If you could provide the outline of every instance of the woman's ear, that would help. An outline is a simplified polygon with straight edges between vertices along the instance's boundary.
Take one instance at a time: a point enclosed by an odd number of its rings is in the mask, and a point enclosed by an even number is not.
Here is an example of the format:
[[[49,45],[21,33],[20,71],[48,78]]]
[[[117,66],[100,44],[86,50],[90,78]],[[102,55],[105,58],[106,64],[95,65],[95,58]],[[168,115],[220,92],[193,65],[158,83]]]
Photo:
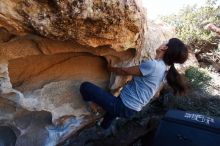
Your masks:
[[[161,46],[161,49],[162,51],[166,51],[168,48],[169,47],[165,45],[164,44],[162,48]]]

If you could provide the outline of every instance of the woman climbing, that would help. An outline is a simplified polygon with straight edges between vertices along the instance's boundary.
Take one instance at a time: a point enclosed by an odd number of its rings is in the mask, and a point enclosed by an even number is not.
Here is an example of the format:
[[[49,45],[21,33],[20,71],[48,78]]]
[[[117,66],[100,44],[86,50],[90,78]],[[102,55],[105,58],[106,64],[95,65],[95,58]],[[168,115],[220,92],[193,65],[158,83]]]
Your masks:
[[[108,66],[109,71],[121,75],[132,75],[133,79],[126,84],[121,91],[119,96],[116,97],[109,93],[105,91],[101,88],[91,83],[87,82],[82,83],[80,87],[80,92],[83,97],[84,101],[90,101],[94,102],[103,108],[106,112],[103,120],[101,123],[101,128],[107,129],[111,124],[113,120],[117,117],[130,118],[143,108],[150,100],[155,94],[164,78],[165,76],[168,83],[172,88],[175,94],[182,94],[186,92],[186,87],[183,80],[178,72],[175,68],[174,63],[178,63],[182,64],[187,60],[188,56],[188,49],[182,41],[177,38],[172,38],[166,44],[162,44],[156,51],[156,55],[155,59],[151,60],[147,60],[143,61],[140,65],[131,67],[123,68]],[[167,67],[170,69],[167,72]]]

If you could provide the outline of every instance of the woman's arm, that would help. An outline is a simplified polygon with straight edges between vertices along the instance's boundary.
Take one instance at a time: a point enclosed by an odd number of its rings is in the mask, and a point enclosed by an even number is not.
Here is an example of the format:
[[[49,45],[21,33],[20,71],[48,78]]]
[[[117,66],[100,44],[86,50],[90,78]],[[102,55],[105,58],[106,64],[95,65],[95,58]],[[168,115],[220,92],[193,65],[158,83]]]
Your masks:
[[[113,72],[119,75],[131,75],[138,76],[142,76],[141,72],[139,68],[139,66],[134,66],[125,68],[121,67],[113,67],[109,65],[108,66],[108,70],[111,72]]]

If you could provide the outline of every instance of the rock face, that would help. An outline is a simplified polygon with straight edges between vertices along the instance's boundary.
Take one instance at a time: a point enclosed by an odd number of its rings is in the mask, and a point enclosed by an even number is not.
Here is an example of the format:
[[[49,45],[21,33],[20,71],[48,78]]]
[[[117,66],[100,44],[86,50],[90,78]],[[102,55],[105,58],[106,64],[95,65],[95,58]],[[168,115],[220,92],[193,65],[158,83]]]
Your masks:
[[[89,81],[94,83],[107,90],[117,91],[129,78],[125,76],[118,76],[108,73],[106,67],[107,64],[110,60],[114,66],[129,66],[137,64],[142,57],[153,58],[155,49],[163,41],[173,37],[173,33],[169,32],[160,25],[151,23],[147,24],[146,13],[142,8],[139,0],[58,0],[9,0],[0,2],[0,112],[0,127],[1,131],[5,131],[12,138],[12,143],[18,146],[28,146],[32,145],[37,146],[52,146],[60,143],[83,128],[93,123],[100,117],[91,112],[86,104],[82,99],[79,93],[79,86],[84,81]],[[0,132],[0,138],[4,139],[3,143],[6,144],[10,141]],[[156,32],[153,28],[158,28]],[[157,37],[148,37],[150,36],[159,36]]]
[[[50,1],[48,0],[42,1],[32,0],[28,1],[24,0],[9,0],[7,1],[1,1],[0,8],[0,12],[1,24],[9,29],[16,34],[27,33],[32,32],[45,37],[57,40],[76,40],[78,43],[94,47],[105,45],[111,45],[116,50],[124,50],[135,47],[140,44],[141,30],[143,26],[142,20],[144,22],[142,10],[139,6],[138,1],[134,0],[123,1],[115,0],[54,0]]]
[[[76,134],[79,130],[93,122],[100,117],[91,112],[86,104],[82,99],[79,93],[79,86],[84,81],[89,81],[98,85],[104,89],[111,88],[112,90],[120,88],[128,78],[112,75],[107,72],[106,65],[109,60],[116,66],[126,66],[133,65],[138,58],[136,54],[142,50],[146,32],[146,17],[138,1],[132,0],[125,1],[113,0],[54,0],[50,1],[32,0],[28,1],[22,0],[9,0],[0,2],[0,104],[1,111],[0,120],[0,129],[7,132],[13,145],[22,146],[28,146],[32,145],[37,146],[52,146],[61,142],[71,135]],[[3,144],[8,144],[9,140],[0,133],[0,138],[3,139]]]

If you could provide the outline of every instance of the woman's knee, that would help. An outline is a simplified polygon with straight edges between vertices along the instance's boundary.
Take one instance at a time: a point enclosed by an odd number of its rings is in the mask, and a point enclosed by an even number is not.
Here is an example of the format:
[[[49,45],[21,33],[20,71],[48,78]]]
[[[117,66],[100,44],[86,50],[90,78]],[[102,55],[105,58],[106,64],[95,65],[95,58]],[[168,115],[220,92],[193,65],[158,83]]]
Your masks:
[[[90,87],[91,83],[89,82],[83,82],[80,86],[80,93],[86,92],[86,90]]]

